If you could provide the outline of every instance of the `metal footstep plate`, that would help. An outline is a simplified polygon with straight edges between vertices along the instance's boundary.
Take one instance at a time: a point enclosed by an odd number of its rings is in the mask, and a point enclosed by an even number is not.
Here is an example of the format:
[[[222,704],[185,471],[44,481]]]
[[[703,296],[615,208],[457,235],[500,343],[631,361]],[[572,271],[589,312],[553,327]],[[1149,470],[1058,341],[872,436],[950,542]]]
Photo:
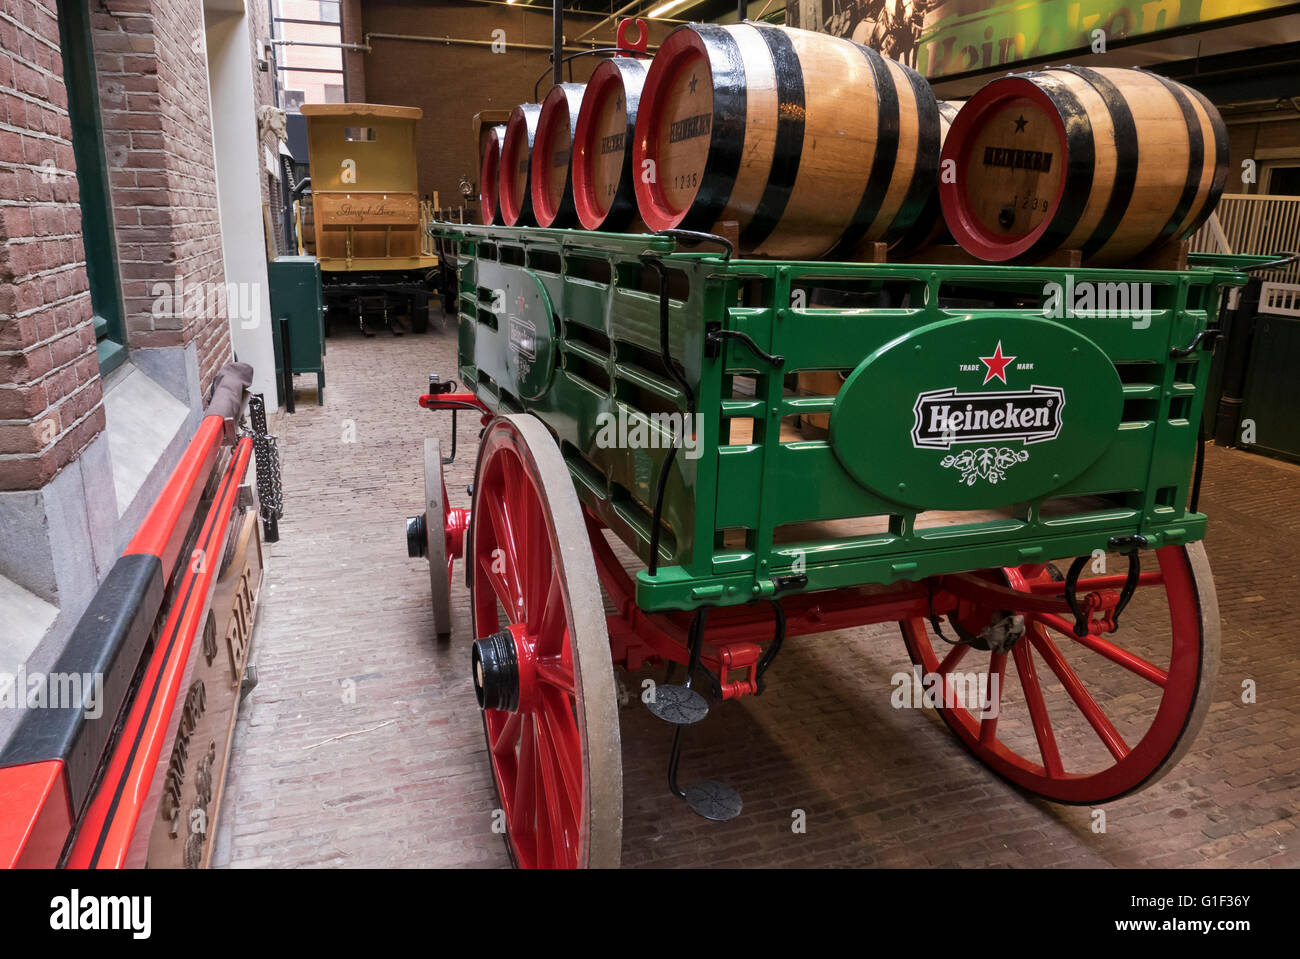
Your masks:
[[[708,712],[708,706],[703,696],[691,688],[675,685],[660,684],[655,686],[653,700],[647,703],[649,710],[658,718],[674,725],[691,725],[705,718]]]
[[[714,781],[703,781],[692,785],[686,789],[685,800],[695,813],[707,819],[715,821],[726,821],[736,818],[742,810],[743,804],[740,794],[730,787]]]

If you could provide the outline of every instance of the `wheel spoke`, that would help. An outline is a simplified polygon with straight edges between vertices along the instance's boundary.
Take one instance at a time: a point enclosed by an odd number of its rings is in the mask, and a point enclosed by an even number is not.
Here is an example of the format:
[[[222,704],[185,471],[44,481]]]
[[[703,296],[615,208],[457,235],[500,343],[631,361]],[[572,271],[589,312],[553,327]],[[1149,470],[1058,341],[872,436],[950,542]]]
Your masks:
[[[546,604],[556,577],[551,552],[551,548],[544,517],[540,509],[533,507],[524,519],[525,539],[519,552],[525,564],[522,574],[525,604],[529,623],[535,623],[541,620],[547,610]]]
[[[536,632],[538,653],[557,653],[562,649],[567,616],[564,601],[564,586],[557,570],[552,570],[544,606]]]
[[[987,744],[995,741],[998,717],[1001,710],[1002,689],[1006,666],[1007,653],[1001,652],[991,654],[988,670],[988,702],[980,721],[979,734],[980,741]]]
[[[503,492],[501,500],[505,505],[505,513],[510,523],[511,543],[514,551],[511,559],[515,562],[520,562],[527,554],[527,527],[529,514],[538,508],[530,488],[522,477],[523,470],[516,468],[503,468],[502,488]]]
[[[542,715],[545,722],[548,737],[552,744],[559,769],[562,775],[570,808],[576,822],[583,803],[581,748],[581,739],[572,713],[569,699],[552,693],[544,693]]]
[[[484,496],[495,535],[495,546],[502,550],[503,570],[498,572],[492,568],[496,565],[493,549],[481,549],[479,561],[492,577],[503,577],[510,594],[510,601],[501,600],[512,623],[521,621],[523,594],[515,535],[510,516],[499,500]],[[494,545],[489,543],[484,546]]]
[[[506,614],[508,622],[517,622],[518,594],[502,573],[495,572],[491,569],[492,561],[489,557],[480,556],[479,561],[480,572],[487,581],[493,594]]]
[[[536,811],[537,772],[535,735],[529,727],[525,726],[522,732],[514,793],[515,818],[509,821],[517,843],[525,836],[535,835],[534,815]]]
[[[513,829],[516,815],[514,787],[518,777],[518,763],[513,744],[498,751],[494,744],[503,741],[504,737],[502,726],[504,714],[494,711],[486,711],[485,717],[489,743],[493,761],[494,774],[497,780],[498,792],[508,828]]]
[[[936,671],[939,675],[946,676],[955,666],[959,664],[971,647],[965,643],[953,646],[938,666]]]
[[[1063,766],[1036,672],[1030,645],[1018,642],[1013,648],[1013,657],[1031,719],[1035,735],[1047,775],[1058,778],[1064,775]]]
[[[1118,731],[1106,716],[1074,671],[1064,659],[1055,645],[1040,624],[1033,624],[1027,635],[1081,712],[1116,760],[1121,760],[1129,754],[1130,749]]]
[[[533,779],[534,789],[534,803],[533,810],[535,818],[534,847],[535,865],[540,868],[554,865],[551,835],[551,821],[548,803],[548,789],[545,781],[547,773],[547,763],[536,722],[530,719],[526,727],[525,736],[531,739],[533,743],[536,774]]]
[[[535,673],[537,680],[548,684],[570,695],[574,695],[576,691],[574,678],[572,670],[557,654],[538,658],[535,664]]]
[[[515,754],[516,748],[519,744],[520,726],[520,713],[503,713],[505,718],[492,741],[492,749],[495,755]]]
[[[566,852],[569,844],[567,835],[565,809],[567,802],[566,790],[562,784],[553,743],[545,728],[544,720],[540,714],[535,717],[533,729],[537,739],[540,793],[538,807],[539,834],[538,838],[539,856],[544,843],[552,857],[552,864],[558,866],[567,862]],[[540,828],[545,820],[545,832]]]
[[[1072,626],[1060,617],[1052,614],[1026,614],[1026,620],[1035,619],[1063,635],[1073,640],[1160,687],[1164,687],[1168,681],[1167,672],[1110,641],[1090,633],[1080,638],[1074,632]]]

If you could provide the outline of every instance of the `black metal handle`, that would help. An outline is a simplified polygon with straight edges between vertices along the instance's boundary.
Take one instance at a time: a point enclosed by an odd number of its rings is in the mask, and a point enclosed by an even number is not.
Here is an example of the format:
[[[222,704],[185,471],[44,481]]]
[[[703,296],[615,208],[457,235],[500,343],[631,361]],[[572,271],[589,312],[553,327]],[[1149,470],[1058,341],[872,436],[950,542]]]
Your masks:
[[[1223,336],[1223,330],[1215,327],[1209,327],[1197,333],[1189,345],[1182,348],[1171,348],[1169,354],[1171,358],[1183,358],[1193,354],[1207,341],[1212,343]]]
[[[779,369],[784,366],[785,360],[784,355],[770,354],[762,350],[750,336],[742,331],[723,329],[717,320],[706,324],[705,347],[705,356],[711,358],[717,358],[721,352],[723,339],[732,339],[738,341],[764,362]]]
[[[692,421],[696,412],[694,394],[690,384],[671,356],[670,339],[669,285],[667,272],[662,262],[651,256],[644,256],[641,261],[657,270],[659,297],[660,343],[661,359],[667,371],[677,382],[686,400],[687,412]],[[662,529],[661,525],[663,501],[668,476],[674,461],[678,447],[675,443],[668,451],[656,479],[651,520],[650,553],[648,564],[648,575],[653,576],[657,575],[659,558],[658,553]]]
[[[1078,578],[1084,566],[1091,557],[1088,555],[1080,555],[1073,562],[1066,576],[1064,587],[1064,593],[1066,601],[1075,619],[1073,630],[1077,637],[1087,636],[1088,632],[1087,624],[1089,616],[1079,605],[1076,591]]]
[[[715,243],[724,248],[724,262],[730,260],[734,255],[734,245],[730,240],[722,236],[705,232],[679,229],[668,229],[656,233],[655,235],[669,237],[692,246],[697,246],[703,243]]]
[[[1251,272],[1265,270],[1279,269],[1290,264],[1300,258],[1300,252],[1281,251],[1273,255],[1278,258],[1264,263],[1243,267],[1242,272]]]

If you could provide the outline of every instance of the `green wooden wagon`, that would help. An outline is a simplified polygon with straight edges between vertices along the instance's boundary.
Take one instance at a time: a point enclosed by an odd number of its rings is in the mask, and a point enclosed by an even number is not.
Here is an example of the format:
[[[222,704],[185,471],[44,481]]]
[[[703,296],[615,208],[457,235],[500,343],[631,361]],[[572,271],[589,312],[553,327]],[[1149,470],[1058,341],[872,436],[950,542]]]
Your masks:
[[[1219,620],[1196,499],[1199,429],[1216,322],[1225,293],[1265,258],[1194,256],[1187,270],[1155,271],[993,266],[737,260],[724,239],[700,234],[637,235],[438,225],[459,258],[459,382],[435,380],[420,402],[426,409],[473,411],[483,422],[470,509],[449,505],[439,442],[426,441],[426,513],[407,522],[409,551],[429,559],[436,632],[449,634],[452,563],[463,557],[473,610],[472,670],[513,859],[521,866],[614,866],[620,859],[623,791],[615,667],[667,664],[669,675],[646,686],[641,699],[676,731],[667,765],[670,789],[708,819],[728,819],[741,812],[741,797],[719,782],[678,786],[682,732],[715,702],[764,693],[787,638],[862,625],[897,621],[914,668],[910,704],[932,705],[964,745],[995,772],[1028,792],[1065,803],[1099,804],[1147,786],[1175,764],[1206,713],[1218,656]]]

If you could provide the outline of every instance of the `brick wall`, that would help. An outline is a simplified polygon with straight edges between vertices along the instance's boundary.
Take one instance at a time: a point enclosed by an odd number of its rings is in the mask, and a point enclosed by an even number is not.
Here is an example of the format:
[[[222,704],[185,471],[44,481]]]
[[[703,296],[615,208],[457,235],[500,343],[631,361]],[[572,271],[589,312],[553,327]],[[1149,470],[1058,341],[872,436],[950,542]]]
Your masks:
[[[225,311],[209,309],[209,291],[225,283],[212,139],[206,59],[203,54],[203,17],[201,0],[107,0],[95,8],[92,24],[106,146],[108,152],[119,266],[123,281],[128,347],[143,348],[196,344],[203,394],[232,351]],[[174,295],[167,309],[155,309],[162,284],[174,287],[178,276],[186,302],[206,304],[204,309],[177,309]]]
[[[0,491],[38,489],[85,448],[105,427],[82,243],[80,213],[54,0],[0,0],[0,471]]]
[[[494,29],[505,30],[506,52],[493,54],[491,47],[373,38],[371,52],[364,55],[365,91],[368,102],[421,107],[424,114],[416,129],[420,192],[431,196],[436,189],[444,206],[460,202],[459,179],[463,175],[478,186],[478,157],[470,123],[474,114],[487,109],[508,110],[533,98],[534,81],[548,68],[552,29],[550,5],[534,10],[447,0],[367,0],[361,6],[363,31],[470,39],[492,43]],[[570,40],[599,23],[601,16],[566,16],[565,33]],[[585,83],[598,58],[581,57],[573,61],[573,80]],[[582,41],[613,46],[615,25],[608,22]],[[650,44],[659,44],[671,25],[652,23]],[[538,98],[544,97],[552,84],[548,74],[538,86]]]

